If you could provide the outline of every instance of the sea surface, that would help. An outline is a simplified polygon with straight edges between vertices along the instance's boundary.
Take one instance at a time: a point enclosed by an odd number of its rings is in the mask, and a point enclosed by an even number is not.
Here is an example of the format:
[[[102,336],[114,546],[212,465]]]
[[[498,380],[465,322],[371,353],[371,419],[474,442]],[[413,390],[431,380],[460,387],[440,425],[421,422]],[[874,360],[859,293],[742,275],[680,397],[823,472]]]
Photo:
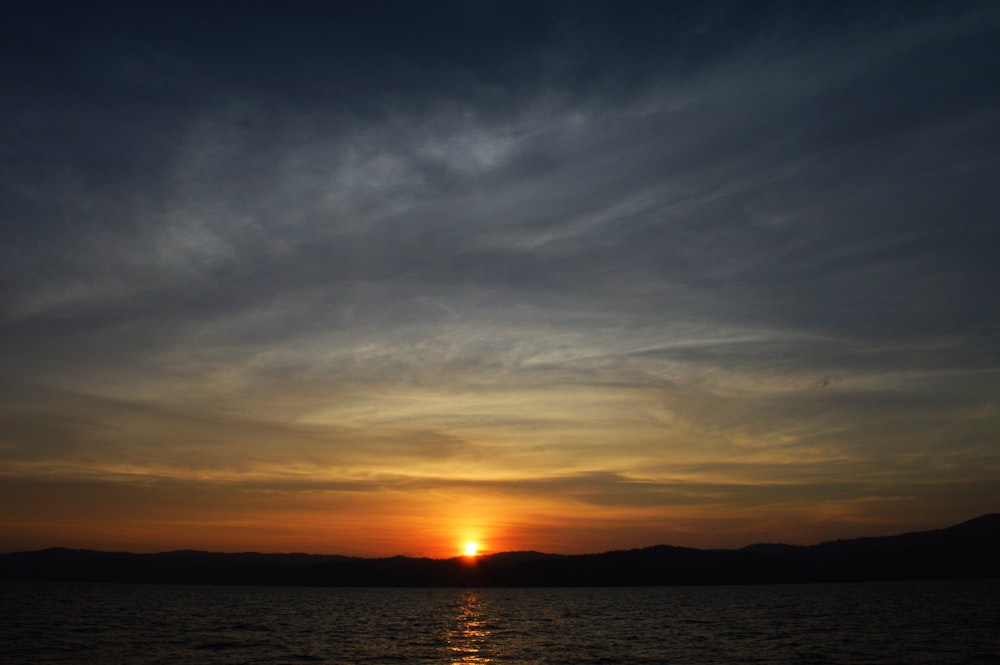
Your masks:
[[[483,589],[411,589],[178,586],[0,582],[0,663],[132,664],[431,663],[851,663],[1000,663],[1000,580],[802,585],[639,588]]]

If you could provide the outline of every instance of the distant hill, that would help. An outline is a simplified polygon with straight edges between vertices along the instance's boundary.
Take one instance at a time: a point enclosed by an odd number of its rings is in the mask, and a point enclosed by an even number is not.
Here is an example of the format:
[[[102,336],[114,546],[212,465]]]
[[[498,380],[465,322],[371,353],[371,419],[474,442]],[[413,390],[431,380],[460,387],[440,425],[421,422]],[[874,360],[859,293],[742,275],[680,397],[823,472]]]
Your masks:
[[[479,587],[502,586],[623,586],[784,583],[804,582],[995,577],[1000,569],[1000,514],[991,514],[940,530],[881,537],[834,541],[811,546],[756,544],[736,550],[703,550],[662,545],[648,548],[583,555],[557,555],[534,552],[506,552],[469,559],[460,557],[441,560],[397,556],[377,559],[324,555],[239,553],[230,554],[193,551],[139,554],[58,548],[0,555],[0,579],[103,582],[266,585]]]
[[[784,575],[811,580],[854,580],[994,577],[1000,569],[1000,514],[989,514],[944,529],[883,537],[873,537],[833,541],[811,546],[798,546],[759,544],[741,549],[770,559],[783,561],[788,567]]]

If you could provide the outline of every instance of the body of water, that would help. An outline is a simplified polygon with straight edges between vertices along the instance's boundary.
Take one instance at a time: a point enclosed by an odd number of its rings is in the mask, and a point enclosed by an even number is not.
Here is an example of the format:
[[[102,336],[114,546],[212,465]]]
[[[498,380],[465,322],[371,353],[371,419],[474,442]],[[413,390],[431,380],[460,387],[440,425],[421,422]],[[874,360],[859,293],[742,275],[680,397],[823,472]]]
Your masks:
[[[325,663],[714,663],[1000,663],[1000,580],[718,587],[522,589],[408,589],[175,586],[36,583],[0,583],[0,662],[7,664],[162,664]]]

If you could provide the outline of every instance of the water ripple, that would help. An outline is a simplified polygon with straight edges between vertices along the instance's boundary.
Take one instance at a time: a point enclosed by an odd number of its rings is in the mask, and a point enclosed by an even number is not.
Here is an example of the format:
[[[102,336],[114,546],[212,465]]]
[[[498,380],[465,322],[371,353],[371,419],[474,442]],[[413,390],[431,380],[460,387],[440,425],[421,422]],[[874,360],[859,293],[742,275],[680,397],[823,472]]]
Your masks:
[[[124,662],[140,665],[193,662],[215,665],[254,663],[448,663],[452,664],[655,663],[1000,663],[1000,637],[995,629],[1000,615],[1000,580],[977,581],[744,587],[593,589],[384,589],[203,587],[33,583],[0,583],[0,608],[8,619],[0,626],[0,662],[86,665]]]

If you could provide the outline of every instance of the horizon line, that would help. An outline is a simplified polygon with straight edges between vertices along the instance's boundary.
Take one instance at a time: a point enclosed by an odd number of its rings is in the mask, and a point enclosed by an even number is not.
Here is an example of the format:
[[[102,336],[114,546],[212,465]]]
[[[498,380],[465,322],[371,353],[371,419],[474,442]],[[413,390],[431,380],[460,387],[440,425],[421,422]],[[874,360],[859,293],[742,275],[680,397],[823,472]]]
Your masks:
[[[739,547],[725,548],[703,548],[673,545],[663,543],[631,548],[620,548],[601,551],[574,553],[559,553],[534,550],[508,550],[481,552],[472,556],[459,554],[454,556],[437,558],[419,555],[398,554],[383,556],[366,556],[331,553],[319,553],[299,551],[259,551],[253,550],[231,551],[206,550],[191,548],[185,548],[145,552],[122,550],[101,550],[83,547],[71,547],[56,545],[30,550],[17,550],[0,552],[0,556],[60,550],[79,552],[91,552],[109,554],[128,554],[138,556],[151,556],[167,554],[188,553],[232,555],[336,557],[351,559],[382,560],[398,558],[443,561],[462,559],[474,560],[507,554],[534,554],[557,557],[594,556],[622,552],[632,552],[664,547],[675,549],[709,552],[714,551],[738,551],[752,547],[763,545],[806,548],[822,546],[824,544],[906,536],[913,534],[925,534],[959,527],[983,520],[1000,517],[1000,512],[992,512],[934,529],[887,534],[879,536],[862,536],[823,541],[804,545],[800,545],[778,542],[754,542]]]

